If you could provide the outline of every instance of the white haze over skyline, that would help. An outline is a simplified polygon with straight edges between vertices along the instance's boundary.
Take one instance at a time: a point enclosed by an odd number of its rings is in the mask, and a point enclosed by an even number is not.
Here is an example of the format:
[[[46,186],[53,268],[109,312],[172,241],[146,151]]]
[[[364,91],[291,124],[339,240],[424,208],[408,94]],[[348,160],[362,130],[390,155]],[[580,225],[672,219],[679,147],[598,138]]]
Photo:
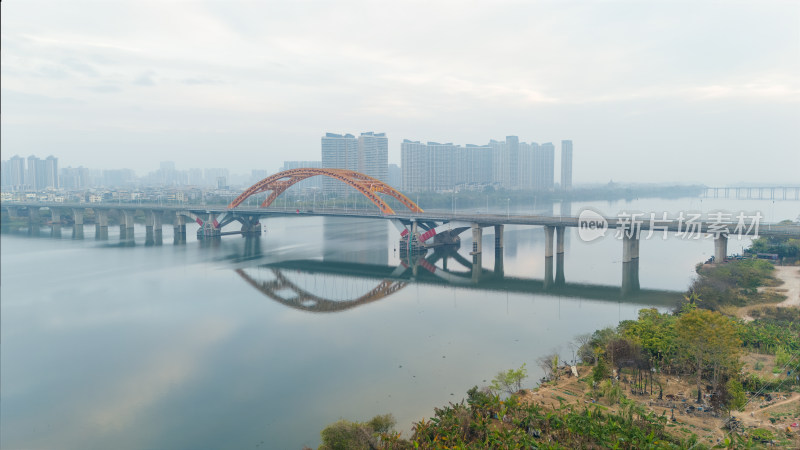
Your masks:
[[[522,142],[554,142],[559,157],[561,139],[574,140],[574,182],[701,182],[714,185],[741,182],[800,183],[800,3],[792,1],[712,2],[349,2],[13,1],[2,2],[2,132],[0,142],[3,160],[15,155],[58,156],[60,167],[131,168],[142,174],[157,169],[160,161],[175,161],[178,169],[224,167],[237,174],[256,169],[277,170],[284,160],[320,160],[320,137],[326,132],[387,132],[390,162],[399,164],[402,139],[479,144],[517,134]]]

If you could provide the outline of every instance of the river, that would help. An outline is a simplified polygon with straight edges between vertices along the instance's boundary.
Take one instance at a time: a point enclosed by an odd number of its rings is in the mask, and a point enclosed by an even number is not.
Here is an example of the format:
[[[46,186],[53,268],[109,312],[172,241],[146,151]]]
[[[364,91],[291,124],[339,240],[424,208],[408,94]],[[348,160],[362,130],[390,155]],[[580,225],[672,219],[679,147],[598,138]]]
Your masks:
[[[531,375],[524,385],[532,387],[541,375],[535,359],[557,350],[566,361],[574,356],[568,343],[574,336],[636,317],[638,309],[654,304],[662,309],[691,283],[695,264],[714,254],[712,240],[652,239],[641,242],[639,272],[641,289],[654,292],[655,303],[602,293],[616,292],[622,281],[621,242],[611,237],[583,243],[573,228],[567,235],[564,268],[566,284],[579,287],[567,295],[539,290],[544,273],[544,233],[540,227],[506,227],[502,277],[515,280],[514,289],[469,283],[471,236],[465,232],[458,258],[448,257],[450,283],[421,266],[414,280],[399,254],[397,229],[384,220],[287,217],[264,220],[265,233],[257,240],[229,236],[216,243],[195,241],[192,228],[184,245],[172,245],[172,227],[164,226],[164,246],[144,246],[144,226],[135,225],[135,245],[121,245],[114,226],[107,240],[94,240],[94,226],[85,226],[82,240],[73,240],[71,226],[52,237],[50,228],[12,230],[0,236],[0,393],[0,448],[140,449],[145,448],[294,448],[319,445],[319,430],[338,419],[364,420],[391,411],[407,437],[412,422],[431,415],[435,406],[462,400],[471,385],[486,385],[497,372],[526,364]],[[800,212],[800,201],[679,200],[644,199],[627,202],[596,202],[548,207],[553,214],[577,214],[585,205],[612,216],[623,210],[677,213],[683,210],[760,211],[766,220],[794,219]],[[485,230],[483,268],[487,274],[495,273],[492,230]],[[739,253],[750,241],[730,239],[729,253]],[[406,274],[382,285],[379,273]]]

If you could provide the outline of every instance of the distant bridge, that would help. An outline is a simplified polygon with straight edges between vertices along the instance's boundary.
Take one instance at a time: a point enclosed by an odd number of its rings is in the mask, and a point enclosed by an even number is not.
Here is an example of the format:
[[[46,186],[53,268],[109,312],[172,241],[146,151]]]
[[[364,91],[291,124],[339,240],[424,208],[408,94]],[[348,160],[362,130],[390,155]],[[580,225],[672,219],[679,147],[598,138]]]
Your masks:
[[[705,198],[732,198],[744,200],[800,200],[800,186],[767,186],[733,187],[728,186],[724,187],[705,187],[702,196]]]
[[[199,225],[198,239],[213,239],[232,234],[259,236],[262,230],[260,220],[277,216],[325,216],[390,220],[398,228],[400,241],[411,252],[457,242],[461,233],[472,230],[473,279],[480,280],[483,228],[494,227],[495,260],[502,264],[504,242],[503,233],[505,225],[543,226],[545,233],[545,273],[553,274],[553,255],[563,261],[566,227],[577,227],[585,231],[587,227],[602,225],[606,231],[616,230],[621,237],[622,245],[623,279],[632,276],[635,282],[627,283],[638,289],[638,269],[640,232],[688,233],[713,237],[715,245],[715,262],[723,262],[727,257],[728,235],[753,235],[800,237],[800,224],[768,224],[760,222],[760,216],[746,218],[698,216],[690,220],[647,217],[610,218],[597,215],[588,221],[579,217],[514,214],[490,214],[425,211],[398,191],[374,178],[356,172],[337,169],[294,169],[275,174],[251,186],[225,208],[210,208],[196,205],[174,206],[138,205],[134,204],[78,203],[3,202],[1,206],[13,217],[27,217],[32,224],[38,221],[40,208],[49,208],[54,228],[61,223],[62,214],[70,216],[81,234],[85,211],[92,209],[96,220],[96,235],[100,240],[108,237],[108,213],[115,210],[120,217],[120,238],[133,242],[134,215],[139,211],[145,215],[146,244],[157,245],[162,244],[162,227],[165,222],[173,223],[175,244],[184,243],[186,238],[186,222],[193,221]],[[317,208],[289,211],[269,207],[276,198],[296,183],[313,176],[326,176],[340,181],[354,188],[376,206],[378,210],[360,210]],[[259,208],[241,206],[251,196],[268,192],[268,196]],[[408,211],[396,212],[378,194],[388,195],[402,204]],[[239,230],[223,231],[224,227],[237,221],[241,226]],[[557,267],[555,281],[560,280]]]

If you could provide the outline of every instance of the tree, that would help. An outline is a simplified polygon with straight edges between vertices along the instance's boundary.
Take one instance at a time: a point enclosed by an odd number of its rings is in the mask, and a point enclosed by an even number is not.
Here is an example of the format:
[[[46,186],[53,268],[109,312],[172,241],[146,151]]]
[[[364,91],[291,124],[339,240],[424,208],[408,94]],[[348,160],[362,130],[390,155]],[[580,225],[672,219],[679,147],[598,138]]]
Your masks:
[[[593,367],[592,372],[592,379],[595,384],[599,383],[604,380],[609,376],[609,371],[604,359],[605,358],[599,358],[597,364]]]
[[[723,368],[733,368],[738,362],[738,354],[741,344],[735,324],[731,319],[718,313],[707,310],[695,309],[681,315],[676,322],[678,344],[684,349],[689,361],[695,369],[698,395],[696,400],[700,402],[702,395],[702,378],[704,370],[712,369],[714,382]]]
[[[327,450],[371,449],[380,447],[380,439],[383,433],[387,433],[392,430],[396,422],[392,414],[378,415],[374,417],[369,421],[365,423],[341,420],[329,425],[321,431],[322,445],[318,448]]]
[[[623,335],[633,340],[640,345],[645,350],[650,353],[655,361],[661,362],[674,353],[676,342],[676,334],[675,325],[676,317],[670,314],[661,314],[654,307],[649,309],[643,309],[639,311],[639,316],[637,321],[626,321],[620,328]]]
[[[559,357],[557,353],[553,353],[548,355],[543,356],[537,359],[537,363],[543,370],[545,374],[545,378],[549,380],[558,380],[558,369]]]
[[[518,369],[510,369],[504,372],[502,371],[497,374],[492,381],[491,389],[495,391],[504,391],[509,394],[512,394],[520,390],[522,381],[527,377],[527,373],[526,364],[525,363]]]

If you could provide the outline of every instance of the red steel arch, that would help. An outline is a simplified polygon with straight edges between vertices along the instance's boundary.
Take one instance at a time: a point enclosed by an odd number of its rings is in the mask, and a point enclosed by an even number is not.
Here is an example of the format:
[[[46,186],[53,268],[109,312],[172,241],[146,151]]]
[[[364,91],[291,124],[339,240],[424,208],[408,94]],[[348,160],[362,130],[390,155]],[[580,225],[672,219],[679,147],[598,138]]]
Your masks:
[[[382,193],[392,196],[413,212],[424,212],[421,208],[397,190],[375,178],[355,171],[342,169],[302,168],[288,170],[274,174],[258,182],[246,190],[228,205],[229,209],[235,208],[245,201],[250,196],[267,191],[273,191],[261,205],[261,207],[267,207],[280,195],[291,186],[305,179],[315,176],[326,176],[340,181],[354,188],[380,208],[381,212],[388,214],[395,214],[391,207],[377,194]]]

